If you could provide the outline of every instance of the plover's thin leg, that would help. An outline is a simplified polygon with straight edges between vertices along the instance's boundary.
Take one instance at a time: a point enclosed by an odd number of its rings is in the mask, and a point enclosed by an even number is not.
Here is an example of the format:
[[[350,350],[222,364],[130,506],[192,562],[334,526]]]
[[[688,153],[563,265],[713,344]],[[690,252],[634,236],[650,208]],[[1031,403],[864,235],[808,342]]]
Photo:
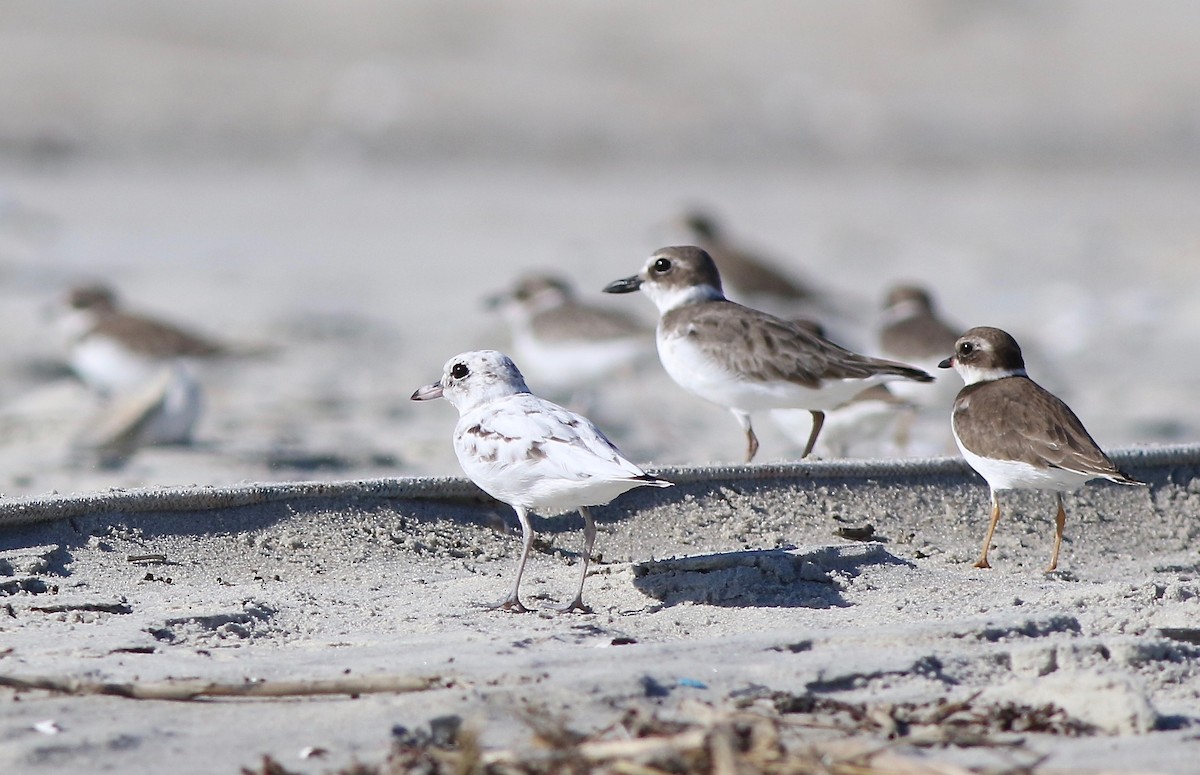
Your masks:
[[[746,462],[751,462],[759,449],[759,443],[751,424],[750,414],[736,409],[731,409],[731,412],[746,434],[748,444]]]
[[[524,568],[530,552],[535,534],[530,523],[527,510],[525,508],[513,505],[522,527],[523,547],[517,568],[515,581],[511,591],[505,599],[488,607],[494,609],[500,609],[516,613],[524,613],[530,610],[523,605],[519,599],[519,588]]]
[[[1056,570],[1064,529],[1066,517],[1062,493],[1057,493],[1057,498],[1058,510],[1056,516],[1056,531],[1055,538],[1051,560],[1049,565],[1046,569],[1047,572]]]
[[[823,411],[809,410],[812,417],[812,426],[809,437],[802,458],[807,458],[812,451],[822,428],[825,419],[825,415]]]
[[[596,525],[588,507],[580,506],[579,511],[584,520],[584,546],[582,558],[582,569],[580,574],[578,588],[573,600],[569,603],[556,609],[560,612],[578,611],[589,614],[592,610],[582,602],[582,593],[596,534]]]
[[[973,566],[979,568],[991,568],[987,556],[996,526],[1000,518],[1001,512],[997,493],[992,489],[991,493],[993,508],[992,508],[990,524],[983,545],[981,554]]]

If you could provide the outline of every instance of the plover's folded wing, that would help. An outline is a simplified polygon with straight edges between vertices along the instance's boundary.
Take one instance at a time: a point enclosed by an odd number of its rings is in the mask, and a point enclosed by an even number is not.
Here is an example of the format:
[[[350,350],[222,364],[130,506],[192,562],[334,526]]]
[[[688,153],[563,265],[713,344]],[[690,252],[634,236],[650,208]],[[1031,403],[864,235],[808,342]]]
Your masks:
[[[541,312],[537,319],[542,325],[543,336],[552,341],[576,339],[579,331],[586,331],[588,338],[592,340],[604,340],[630,338],[648,334],[648,330],[638,319],[613,310],[576,303],[570,303]]]
[[[532,462],[542,469],[544,475],[573,479],[603,478],[616,479],[643,476],[644,472],[622,456],[617,447],[587,418],[536,396],[525,394],[506,401],[505,411],[496,414],[491,421],[492,428],[513,438],[525,440]]]
[[[715,364],[725,363],[737,374],[758,382],[788,382],[815,389],[825,379],[865,379],[878,374],[891,374],[921,381],[932,381],[932,377],[920,370],[902,364],[869,357],[847,350],[799,325],[764,312],[725,301],[685,306],[667,313],[662,323],[683,332],[694,347]]]
[[[100,317],[91,333],[115,337],[142,354],[154,357],[190,356],[204,357],[224,354],[224,346],[178,327],[149,317],[127,314],[115,314]]]
[[[1106,478],[1117,482],[1134,483],[1116,467],[1090,435],[1074,412],[1062,401],[1025,377],[1016,376],[967,387],[955,409],[956,414],[969,413],[971,422],[956,422],[955,430],[967,450],[988,450],[988,457],[1062,469],[1088,476]],[[1019,389],[1032,384],[1037,390]]]

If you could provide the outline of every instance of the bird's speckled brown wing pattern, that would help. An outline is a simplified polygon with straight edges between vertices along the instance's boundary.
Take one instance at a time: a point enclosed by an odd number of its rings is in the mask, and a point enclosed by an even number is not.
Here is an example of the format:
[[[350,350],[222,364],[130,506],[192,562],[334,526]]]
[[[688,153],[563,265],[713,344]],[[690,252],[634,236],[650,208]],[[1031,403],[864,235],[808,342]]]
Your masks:
[[[853,353],[798,326],[768,314],[727,301],[715,301],[709,303],[683,306],[667,313],[661,320],[662,329],[683,332],[712,362],[727,364],[730,370],[761,382],[784,381],[815,388],[825,379],[862,379],[877,374],[894,374],[922,381],[933,381],[925,372],[906,365]]]

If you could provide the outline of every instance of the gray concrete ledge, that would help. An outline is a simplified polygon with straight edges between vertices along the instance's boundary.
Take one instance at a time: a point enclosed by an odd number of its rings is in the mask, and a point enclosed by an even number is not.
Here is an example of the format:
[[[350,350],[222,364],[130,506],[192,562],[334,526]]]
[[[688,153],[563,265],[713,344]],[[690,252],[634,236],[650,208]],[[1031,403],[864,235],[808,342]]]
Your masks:
[[[456,501],[486,499],[485,495],[463,477],[403,477],[395,478],[323,482],[308,481],[273,483],[256,483],[225,487],[200,487],[146,488],[0,500],[0,529],[90,515],[218,510],[289,501],[312,501],[332,503],[349,500],[433,500]],[[748,481],[760,486],[782,485],[793,486],[799,479],[817,483],[851,483],[855,480],[887,480],[898,485],[946,483],[960,485],[974,476],[961,458],[944,457],[919,459],[839,460],[753,465],[708,466],[654,468],[654,472],[680,485],[706,485],[716,487]],[[1200,444],[1138,447],[1112,451],[1111,457],[1120,467],[1149,482],[1177,476],[1178,469],[1200,470]],[[661,497],[669,497],[673,490],[660,490]]]

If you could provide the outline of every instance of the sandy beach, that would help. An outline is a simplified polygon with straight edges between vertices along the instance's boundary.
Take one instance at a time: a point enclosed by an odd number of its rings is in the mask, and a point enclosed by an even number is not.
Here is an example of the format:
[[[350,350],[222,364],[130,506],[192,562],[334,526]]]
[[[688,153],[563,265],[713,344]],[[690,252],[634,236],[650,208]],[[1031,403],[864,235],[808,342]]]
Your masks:
[[[752,13],[706,2],[500,9],[484,2],[369,4],[336,15],[315,1],[240,16],[219,3],[152,14],[139,0],[111,0],[64,15],[17,1],[0,20],[0,307],[0,771],[40,773],[640,772],[1193,773],[1200,748],[1200,558],[1196,548],[1200,466],[1200,249],[1195,12],[1189,3],[1155,3],[1136,13],[1086,4],[872,7],[767,2]],[[1053,496],[1011,495],[985,572],[971,567],[987,525],[988,489],[950,447],[946,416],[926,416],[906,454],[796,461],[801,447],[769,418],[756,418],[760,457],[743,467],[744,437],[729,413],[679,390],[653,357],[557,399],[586,412],[632,459],[676,483],[672,489],[632,492],[596,512],[601,530],[585,592],[592,614],[555,615],[576,581],[582,538],[578,516],[541,517],[524,593],[538,611],[518,616],[480,608],[506,592],[519,550],[515,515],[464,481],[450,445],[454,408],[408,400],[459,351],[512,345],[506,326],[483,302],[527,270],[553,270],[590,302],[639,317],[651,343],[655,312],[646,298],[601,294],[606,283],[635,273],[654,249],[687,240],[677,217],[697,204],[717,212],[736,238],[824,292],[850,345],[873,348],[883,293],[899,280],[928,284],[948,320],[1006,328],[1022,343],[1031,375],[1068,401],[1103,447],[1147,488],[1091,484],[1071,496],[1060,570],[1043,573],[1053,534]],[[48,313],[72,284],[108,282],[128,306],[227,342],[239,355],[196,365],[206,404],[191,446],[140,448],[120,467],[100,467],[79,443],[111,409],[71,375]]]

